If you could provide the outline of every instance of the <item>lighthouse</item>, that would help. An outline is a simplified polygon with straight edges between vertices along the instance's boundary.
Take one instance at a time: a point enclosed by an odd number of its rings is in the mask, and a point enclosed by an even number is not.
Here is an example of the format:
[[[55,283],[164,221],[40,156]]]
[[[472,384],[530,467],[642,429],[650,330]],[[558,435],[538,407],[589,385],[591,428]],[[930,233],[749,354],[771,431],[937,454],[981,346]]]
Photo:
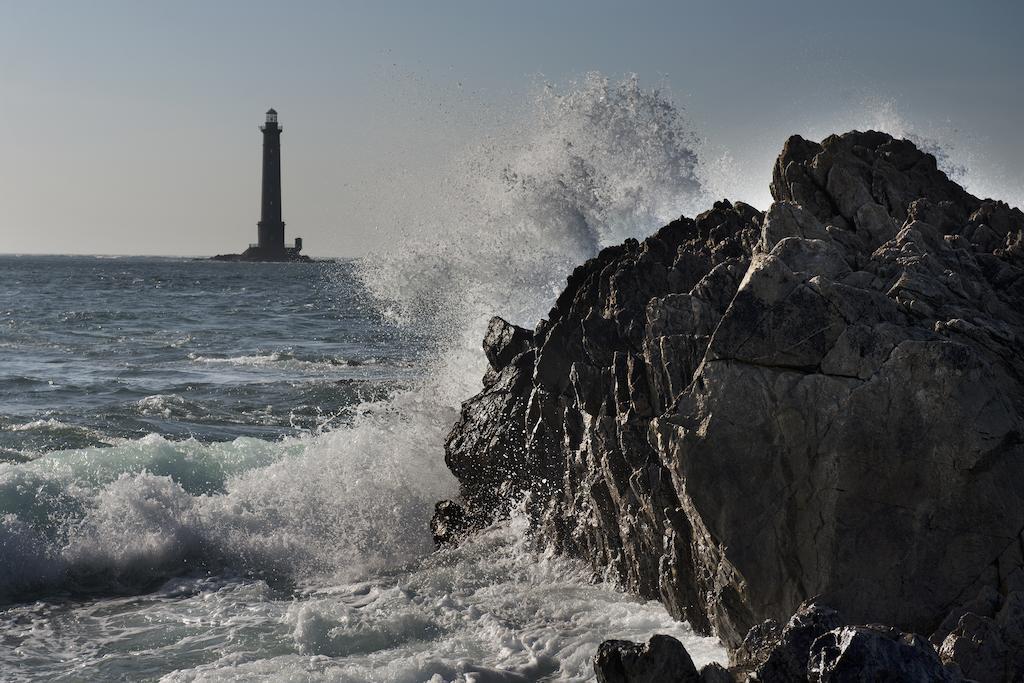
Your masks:
[[[285,225],[282,220],[281,191],[280,142],[282,129],[279,124],[277,112],[272,108],[266,112],[265,124],[259,127],[263,135],[262,174],[261,212],[258,224],[258,247],[265,255],[285,254],[284,231]]]
[[[281,148],[280,142],[282,129],[278,121],[278,113],[272,108],[267,111],[264,124],[259,127],[263,137],[262,158],[262,177],[260,218],[258,222],[258,241],[240,254],[228,254],[213,256],[214,260],[237,261],[310,261],[308,257],[301,255],[302,246],[302,238],[296,237],[293,245],[285,245],[285,224],[282,218]]]

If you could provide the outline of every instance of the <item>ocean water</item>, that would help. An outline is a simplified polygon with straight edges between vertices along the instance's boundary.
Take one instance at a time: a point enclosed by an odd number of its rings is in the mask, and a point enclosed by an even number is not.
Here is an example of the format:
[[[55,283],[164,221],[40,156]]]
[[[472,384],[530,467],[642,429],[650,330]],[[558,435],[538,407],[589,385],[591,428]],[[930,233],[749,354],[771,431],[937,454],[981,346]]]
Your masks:
[[[696,637],[655,604],[642,604],[607,584],[596,584],[582,567],[528,546],[518,519],[495,528],[460,549],[434,553],[427,526],[434,501],[455,493],[455,482],[445,470],[440,445],[456,411],[426,389],[437,342],[416,325],[401,326],[367,290],[357,262],[302,264],[237,264],[184,259],[0,256],[0,678],[7,680],[168,680],[490,681],[587,680],[596,645],[606,637],[645,638],[655,632],[673,632],[687,641],[699,662],[723,657],[717,641]]]
[[[423,341],[386,325],[351,285],[353,266],[349,261],[327,264],[222,264],[186,259],[34,256],[0,256],[0,276],[4,297],[0,305],[0,381],[7,390],[0,416],[0,458],[15,460],[48,451],[111,445],[153,433],[176,439],[192,438],[204,444],[244,436],[268,440],[311,431],[343,420],[359,402],[383,398],[391,388],[415,376]]]

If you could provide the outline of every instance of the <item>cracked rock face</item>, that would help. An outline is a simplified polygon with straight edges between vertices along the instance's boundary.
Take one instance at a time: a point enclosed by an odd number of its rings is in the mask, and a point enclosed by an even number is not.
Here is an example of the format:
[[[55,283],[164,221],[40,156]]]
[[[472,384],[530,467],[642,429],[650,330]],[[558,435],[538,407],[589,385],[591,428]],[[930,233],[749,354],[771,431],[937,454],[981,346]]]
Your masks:
[[[920,636],[904,633],[890,627],[874,626],[840,627],[821,636],[812,643],[807,678],[812,683],[828,683],[844,681],[899,681],[909,683],[954,683],[963,680],[961,676],[944,668],[932,647]]]
[[[538,538],[560,551],[588,559],[598,574],[610,573],[642,597],[660,599],[676,616],[738,648],[749,628],[769,618],[783,624],[806,599],[818,597],[853,623],[887,623],[911,632],[934,633],[951,613],[986,590],[1008,599],[1007,578],[1024,565],[1024,345],[1024,214],[998,201],[975,199],[936,168],[935,158],[885,134],[852,132],[816,143],[792,137],[775,164],[771,191],[776,201],[765,214],[741,203],[722,202],[695,219],[680,218],[644,241],[608,248],[573,272],[550,314],[532,333],[499,321],[488,332],[489,370],[483,392],[468,401],[447,445],[446,461],[461,482],[465,518],[484,524],[525,493]],[[952,621],[950,652],[991,651],[972,644],[990,623]]]

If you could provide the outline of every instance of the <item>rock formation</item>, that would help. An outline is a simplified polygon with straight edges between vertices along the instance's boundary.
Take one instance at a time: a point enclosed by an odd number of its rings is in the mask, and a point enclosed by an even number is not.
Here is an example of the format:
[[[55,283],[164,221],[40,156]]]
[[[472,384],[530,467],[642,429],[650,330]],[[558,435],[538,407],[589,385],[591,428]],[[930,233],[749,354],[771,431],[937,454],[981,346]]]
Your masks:
[[[654,635],[646,645],[613,639],[602,643],[593,662],[597,681],[611,683],[652,683],[659,681],[734,683],[738,681],[765,683],[791,683],[801,681],[816,683],[875,683],[882,681],[905,683],[960,683],[967,680],[957,665],[943,663],[931,644],[920,636],[879,625],[843,626],[839,614],[829,608],[810,603],[802,606],[783,628],[771,620],[753,628],[735,654],[736,663],[730,671],[716,664],[706,665],[698,674],[683,644],[667,635]],[[983,681],[1002,680],[1000,676],[979,678]]]
[[[461,500],[440,505],[434,529],[440,541],[488,523],[525,496],[538,541],[591,562],[596,575],[611,576],[642,597],[660,599],[673,614],[738,649],[749,630],[767,620],[784,624],[804,601],[817,597],[853,624],[886,623],[904,632],[930,634],[945,661],[995,661],[1007,677],[1022,669],[1024,587],[1024,350],[1024,214],[998,201],[977,199],[943,175],[932,156],[884,133],[852,132],[817,143],[790,137],[775,164],[771,189],[775,202],[766,213],[726,200],[694,219],[680,218],[647,239],[605,249],[573,272],[548,316],[531,332],[495,318],[484,342],[490,367],[481,393],[467,401],[447,444],[446,461],[461,483]],[[857,646],[884,636],[858,632],[846,634]],[[845,646],[836,644],[822,662],[842,661]]]
[[[958,626],[942,640],[940,650],[922,636],[885,625],[849,625],[835,610],[812,601],[803,604],[784,626],[770,619],[752,628],[740,646],[732,652],[732,669],[709,663],[698,674],[683,644],[667,635],[654,635],[646,645],[613,639],[602,643],[593,661],[597,680],[618,683],[643,683],[659,681],[791,683],[799,680],[814,683],[876,683],[883,680],[904,683],[955,683],[1024,680],[1024,668],[1019,665],[1024,652],[1017,630],[1007,625],[1024,623],[1024,604],[1003,603],[996,621],[968,610],[954,620]],[[987,611],[974,601],[968,608]]]
[[[599,683],[698,683],[700,675],[685,648],[677,639],[664,635],[655,635],[645,644],[638,644],[628,641],[612,640],[602,643],[595,658],[595,672]]]

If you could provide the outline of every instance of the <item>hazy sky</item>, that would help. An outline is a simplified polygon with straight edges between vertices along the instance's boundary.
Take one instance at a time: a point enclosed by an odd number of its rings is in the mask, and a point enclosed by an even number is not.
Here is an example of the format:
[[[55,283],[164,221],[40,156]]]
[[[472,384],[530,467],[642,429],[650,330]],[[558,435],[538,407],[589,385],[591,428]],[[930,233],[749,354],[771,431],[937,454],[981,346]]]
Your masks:
[[[487,132],[494,112],[514,110],[541,79],[563,84],[594,70],[616,78],[633,72],[649,86],[666,83],[704,137],[768,180],[772,157],[788,133],[830,131],[833,123],[869,127],[877,116],[893,113],[949,141],[998,188],[1020,191],[1024,178],[1024,48],[1020,39],[1024,7],[1022,2],[635,2],[213,2],[26,2],[0,1],[0,125],[4,139],[0,181],[0,253],[208,254],[240,250],[255,239],[259,202],[260,133],[257,128],[267,107],[276,107],[283,123],[283,206],[289,239],[300,234],[313,255],[352,255],[387,246],[378,227],[396,203],[417,200],[408,190],[429,177],[444,151]],[[765,192],[746,198],[764,204]]]

